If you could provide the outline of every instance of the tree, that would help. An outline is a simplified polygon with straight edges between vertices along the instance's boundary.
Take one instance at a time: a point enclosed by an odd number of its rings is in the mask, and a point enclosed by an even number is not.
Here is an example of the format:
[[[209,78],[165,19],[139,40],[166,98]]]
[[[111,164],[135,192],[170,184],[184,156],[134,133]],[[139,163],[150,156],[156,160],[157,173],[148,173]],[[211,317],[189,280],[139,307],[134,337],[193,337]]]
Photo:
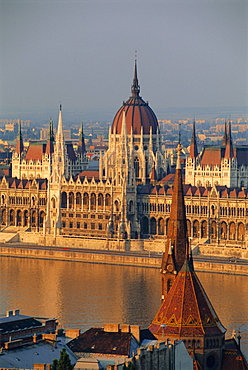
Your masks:
[[[73,365],[72,365],[68,354],[67,353],[65,348],[63,348],[60,353],[60,358],[58,361],[57,359],[53,360],[52,367],[51,365],[51,370],[71,370],[73,369]]]

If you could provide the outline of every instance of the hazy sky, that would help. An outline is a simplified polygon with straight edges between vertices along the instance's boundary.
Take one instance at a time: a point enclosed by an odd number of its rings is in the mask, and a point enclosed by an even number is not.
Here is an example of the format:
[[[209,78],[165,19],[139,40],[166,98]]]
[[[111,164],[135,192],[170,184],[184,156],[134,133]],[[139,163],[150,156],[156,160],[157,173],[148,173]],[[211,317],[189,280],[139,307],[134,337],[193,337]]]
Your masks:
[[[0,79],[0,101],[2,114],[8,111],[57,110],[61,101],[64,109],[85,112],[106,112],[114,115],[123,102],[129,98],[133,75],[135,49],[138,57],[138,76],[142,96],[156,112],[171,107],[185,107],[248,106],[248,1],[208,0],[157,1],[99,0],[66,0],[0,0],[0,46],[1,50]]]

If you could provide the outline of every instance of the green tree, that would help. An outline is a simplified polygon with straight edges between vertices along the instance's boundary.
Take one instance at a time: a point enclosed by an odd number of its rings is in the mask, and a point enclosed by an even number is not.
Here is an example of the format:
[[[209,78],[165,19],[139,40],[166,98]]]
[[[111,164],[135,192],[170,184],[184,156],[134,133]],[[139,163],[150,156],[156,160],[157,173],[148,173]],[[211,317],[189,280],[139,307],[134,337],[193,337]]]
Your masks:
[[[65,348],[63,348],[60,353],[60,358],[58,361],[57,359],[53,360],[52,367],[51,365],[51,370],[71,370],[73,369],[73,365],[72,365],[68,354],[67,353]]]

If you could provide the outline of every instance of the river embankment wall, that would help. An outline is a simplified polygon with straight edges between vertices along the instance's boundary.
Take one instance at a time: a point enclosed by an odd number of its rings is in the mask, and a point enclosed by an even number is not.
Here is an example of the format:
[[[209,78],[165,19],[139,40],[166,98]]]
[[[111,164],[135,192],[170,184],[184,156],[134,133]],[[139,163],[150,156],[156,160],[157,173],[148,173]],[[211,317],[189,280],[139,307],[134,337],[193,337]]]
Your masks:
[[[32,245],[25,245],[19,246],[6,243],[5,245],[0,245],[0,256],[43,259],[56,260],[79,262],[84,262],[123,265],[156,268],[160,268],[162,255],[153,256],[136,254],[135,253],[131,255],[125,252],[121,253],[105,252],[89,250],[86,251],[73,249],[69,246],[65,249],[58,247],[51,248],[39,246],[32,247]],[[248,265],[244,265],[236,263],[224,263],[194,260],[195,271],[211,272],[241,275],[248,275]]]
[[[59,235],[43,235],[39,233],[34,233],[19,231],[16,233],[5,233],[1,232],[0,245],[0,255],[27,258],[35,258],[72,261],[126,265],[146,267],[160,268],[162,255],[165,248],[165,238],[161,239],[139,240],[120,240],[93,238],[87,238]],[[196,258],[194,263],[196,271],[202,271],[244,275],[248,275],[248,265],[230,262],[223,263],[215,261],[209,261],[209,258],[198,260]],[[244,258],[248,259],[248,250],[237,248],[216,246],[209,244],[202,244],[198,243],[193,250],[193,254],[203,256],[231,257],[235,259]]]

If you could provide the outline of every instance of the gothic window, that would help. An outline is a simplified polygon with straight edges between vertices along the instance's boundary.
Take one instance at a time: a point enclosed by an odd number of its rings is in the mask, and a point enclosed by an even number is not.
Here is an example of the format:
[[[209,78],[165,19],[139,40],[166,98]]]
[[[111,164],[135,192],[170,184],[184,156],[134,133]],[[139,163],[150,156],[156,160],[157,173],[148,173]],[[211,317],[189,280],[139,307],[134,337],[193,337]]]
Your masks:
[[[82,198],[81,194],[82,193],[78,192],[76,194],[76,208],[79,209],[81,208]]]
[[[115,211],[118,212],[119,212],[120,208],[120,205],[117,199],[115,202]]]
[[[134,162],[135,177],[138,178],[139,178],[139,174],[140,170],[139,165],[139,161],[138,157],[135,157]]]
[[[109,209],[111,205],[111,198],[110,194],[106,194],[105,199],[105,204],[106,208],[108,208]]]
[[[10,210],[10,216],[9,214],[10,220],[10,225],[13,226],[14,226],[15,218],[15,214],[14,210]]]
[[[207,238],[207,222],[205,221],[203,221],[201,225],[201,237],[203,238]]]
[[[36,219],[37,215],[36,211],[33,211],[31,215],[31,226],[34,227],[36,226]]]
[[[98,209],[102,209],[103,208],[104,198],[103,200],[103,195],[101,192],[98,196]]]
[[[28,226],[28,212],[26,209],[24,212],[24,226],[23,224],[24,227]]]
[[[141,220],[141,233],[143,237],[145,235],[143,234],[148,234],[149,232],[148,218],[145,215]]]
[[[129,203],[129,212],[133,212],[133,202],[132,199]]]
[[[148,163],[148,159],[149,158],[145,157],[145,177],[148,178],[149,176]]]
[[[84,209],[88,209],[89,203],[89,197],[88,193],[84,193],[83,196],[83,203]]]
[[[220,238],[225,240],[226,238],[227,240],[227,226],[226,222],[222,222],[220,226]]]
[[[61,208],[67,208],[67,196],[66,192],[62,192],[61,197]],[[55,201],[54,199],[54,204],[53,208],[55,208]]]
[[[235,223],[233,222],[231,222],[229,226],[229,239],[231,240],[235,240],[236,238],[236,232]]]
[[[22,213],[19,209],[17,212],[17,226],[22,226]]]
[[[44,211],[42,211],[40,212],[39,221],[39,226],[42,227],[43,227],[45,216],[45,215]]]
[[[196,220],[193,222],[193,238],[198,238],[199,236],[199,222],[200,221]]]
[[[153,216],[150,220],[150,233],[151,235],[155,235],[156,233],[156,220]]]
[[[162,218],[161,217],[158,221],[158,234],[160,235],[164,235],[164,219]]]
[[[51,201],[52,208],[55,208],[56,207],[56,203],[55,198],[52,198]],[[64,207],[60,206],[62,207],[60,208],[66,208]],[[63,204],[63,203],[62,202],[62,204]]]
[[[211,224],[210,229],[211,237],[212,239],[216,239],[217,237],[217,225],[215,221],[212,221]]]
[[[95,210],[96,208],[96,194],[94,193],[92,193],[90,198],[90,202],[91,210]]]
[[[238,225],[237,234],[237,238],[239,241],[243,241],[244,240],[245,232],[245,228],[243,223],[239,223]]]
[[[69,207],[70,209],[74,208],[74,196],[73,192],[70,192],[69,195]]]

